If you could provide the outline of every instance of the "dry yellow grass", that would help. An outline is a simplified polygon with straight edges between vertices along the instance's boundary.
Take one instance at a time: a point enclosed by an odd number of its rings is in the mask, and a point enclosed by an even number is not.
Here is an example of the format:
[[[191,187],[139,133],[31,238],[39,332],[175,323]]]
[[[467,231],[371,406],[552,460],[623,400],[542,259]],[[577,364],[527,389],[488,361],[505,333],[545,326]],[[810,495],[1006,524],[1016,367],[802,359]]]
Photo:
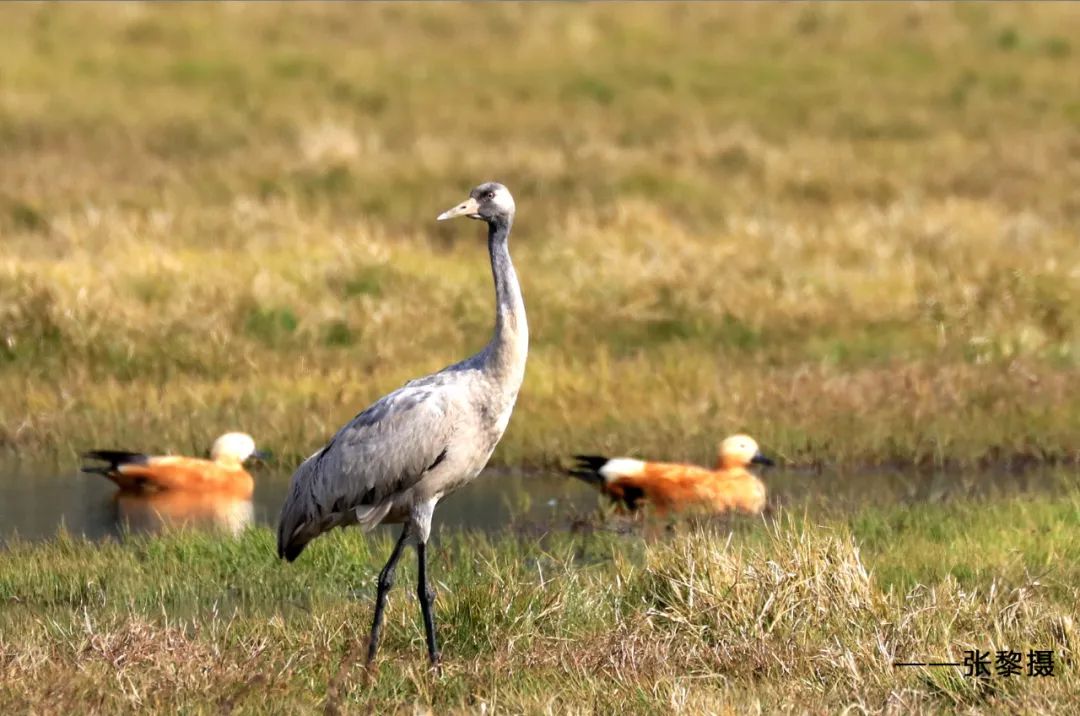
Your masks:
[[[482,345],[489,329],[491,292],[482,242],[472,227],[436,227],[433,215],[479,180],[498,177],[514,190],[521,210],[512,245],[525,287],[534,343],[520,405],[496,461],[543,463],[575,450],[641,450],[660,457],[706,460],[720,435],[746,429],[789,460],[861,463],[1076,459],[1080,416],[1080,221],[1076,35],[1080,18],[1071,6],[587,6],[237,6],[40,6],[6,7],[0,35],[0,234],[0,442],[8,455],[69,461],[82,447],[123,442],[153,449],[196,450],[225,428],[248,429],[287,462],[310,451],[355,410],[409,377],[440,367]]]
[[[1039,500],[910,513],[862,516],[853,531],[841,523],[819,528],[788,518],[775,523],[741,523],[733,536],[710,525],[684,529],[653,542],[602,532],[535,539],[452,537],[437,566],[445,673],[432,676],[422,658],[423,637],[409,589],[393,592],[378,679],[366,680],[356,658],[362,651],[371,605],[349,595],[366,592],[390,544],[345,531],[312,546],[311,558],[285,569],[273,561],[271,532],[253,529],[237,540],[186,534],[100,547],[69,539],[0,553],[0,707],[17,711],[306,713],[310,711],[400,713],[655,713],[836,712],[844,709],[878,713],[1045,712],[1066,708],[1077,696],[1074,560],[1053,575],[1030,573],[1046,549],[1071,558],[1078,554],[1076,497],[1070,504]],[[894,660],[963,659],[967,649],[1055,652],[1055,677],[1010,677],[966,678],[960,668],[893,668]],[[1012,551],[1007,568],[995,557],[969,552],[968,565],[991,567],[993,575],[946,571],[968,539]],[[1052,545],[1026,536],[1048,521],[1072,527]]]

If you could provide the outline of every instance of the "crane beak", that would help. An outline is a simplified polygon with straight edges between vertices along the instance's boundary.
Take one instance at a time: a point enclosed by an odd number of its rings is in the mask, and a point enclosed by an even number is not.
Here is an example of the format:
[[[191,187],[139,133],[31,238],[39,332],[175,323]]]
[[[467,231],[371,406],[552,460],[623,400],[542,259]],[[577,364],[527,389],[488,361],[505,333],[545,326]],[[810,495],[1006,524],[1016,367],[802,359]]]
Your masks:
[[[444,212],[437,217],[438,222],[460,216],[464,216],[476,219],[480,218],[478,201],[473,197],[469,197],[466,201],[459,205]]]
[[[753,464],[756,464],[766,466],[771,466],[776,465],[774,461],[759,451],[753,457],[750,462]]]

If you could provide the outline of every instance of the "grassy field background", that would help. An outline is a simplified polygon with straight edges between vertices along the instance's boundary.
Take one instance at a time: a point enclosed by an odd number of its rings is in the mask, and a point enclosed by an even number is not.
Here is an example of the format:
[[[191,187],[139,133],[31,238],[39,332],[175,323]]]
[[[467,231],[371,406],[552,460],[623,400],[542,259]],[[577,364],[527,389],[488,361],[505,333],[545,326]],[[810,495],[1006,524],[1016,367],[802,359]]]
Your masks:
[[[392,601],[378,681],[366,684],[355,658],[368,626],[375,579],[390,543],[349,532],[320,540],[293,566],[277,563],[266,527],[232,537],[187,532],[97,545],[72,537],[0,548],[0,712],[312,712],[611,713],[1065,711],[1080,698],[1075,660],[1080,551],[1080,94],[1080,7],[1062,4],[612,4],[14,5],[0,8],[0,457],[70,467],[79,451],[96,445],[200,452],[224,429],[248,429],[287,469],[378,395],[480,348],[491,330],[492,292],[481,227],[433,220],[483,179],[502,180],[520,207],[511,246],[524,287],[533,339],[525,385],[496,463],[546,467],[571,452],[625,452],[708,462],[723,434],[746,429],[789,464],[822,465],[828,477],[880,465],[973,468],[1055,463],[1053,490],[836,506],[837,481],[810,482],[817,498],[771,517],[679,525],[630,525],[609,516],[537,536],[535,525],[492,537],[446,533],[433,553],[447,668],[441,678],[426,672],[409,556]],[[971,649],[1055,650],[1057,677],[967,680],[958,669],[892,669],[893,659],[960,659]]]
[[[791,462],[941,463],[1077,457],[1080,338],[1080,73],[1075,71],[1080,12],[1070,6],[672,6],[237,5],[211,7],[29,5],[4,8],[0,32],[0,443],[8,455],[69,463],[80,449],[100,444],[201,451],[223,430],[243,427],[287,462],[308,453],[362,406],[411,377],[439,368],[481,347],[491,327],[492,288],[480,227],[432,220],[482,179],[499,178],[511,187],[521,208],[511,245],[524,286],[533,339],[526,385],[496,462],[542,464],[574,450],[636,450],[664,457],[709,460],[721,435],[747,429]]]

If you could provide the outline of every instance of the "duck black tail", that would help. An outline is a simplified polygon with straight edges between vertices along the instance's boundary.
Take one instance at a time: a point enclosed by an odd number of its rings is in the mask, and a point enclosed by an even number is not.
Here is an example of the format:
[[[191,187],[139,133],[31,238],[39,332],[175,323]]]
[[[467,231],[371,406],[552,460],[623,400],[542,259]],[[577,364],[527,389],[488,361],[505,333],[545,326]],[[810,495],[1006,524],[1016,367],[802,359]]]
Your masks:
[[[615,484],[609,484],[608,480],[600,471],[611,459],[604,456],[590,455],[574,455],[577,464],[567,471],[567,473],[598,489],[603,494],[616,503],[620,503],[632,512],[640,507],[644,498],[644,491],[639,487],[620,484],[617,479]]]
[[[143,464],[149,459],[145,454],[114,450],[93,450],[82,454],[82,458],[88,460],[98,460],[107,463],[107,465],[85,465],[80,468],[82,472],[108,475],[122,465],[127,464]]]
[[[601,487],[606,483],[604,476],[600,474],[600,470],[610,459],[604,456],[588,455],[573,455],[576,463],[572,468],[567,471],[568,474],[594,486]]]

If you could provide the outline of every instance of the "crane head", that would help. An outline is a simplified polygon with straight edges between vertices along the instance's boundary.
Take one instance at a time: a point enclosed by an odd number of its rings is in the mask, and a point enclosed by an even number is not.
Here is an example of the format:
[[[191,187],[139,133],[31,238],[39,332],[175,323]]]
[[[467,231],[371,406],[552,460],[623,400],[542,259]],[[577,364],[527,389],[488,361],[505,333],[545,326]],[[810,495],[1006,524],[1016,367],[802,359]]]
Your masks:
[[[438,215],[437,220],[441,221],[460,216],[490,222],[499,218],[512,217],[516,208],[514,200],[509,191],[505,186],[497,182],[486,182],[474,188],[464,202]]]

